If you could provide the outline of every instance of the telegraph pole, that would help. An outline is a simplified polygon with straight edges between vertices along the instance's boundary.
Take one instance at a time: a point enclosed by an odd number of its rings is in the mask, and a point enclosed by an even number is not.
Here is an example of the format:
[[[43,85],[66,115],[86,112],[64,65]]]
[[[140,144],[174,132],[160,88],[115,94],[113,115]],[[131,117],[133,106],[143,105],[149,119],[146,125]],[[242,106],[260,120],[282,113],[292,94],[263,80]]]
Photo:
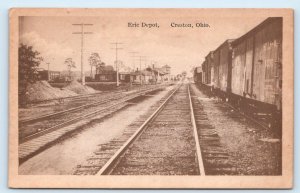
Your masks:
[[[154,72],[156,61],[151,60],[150,65],[153,65],[149,67],[153,68],[152,69],[152,75],[154,76],[155,82],[156,84],[157,80],[155,76],[155,72]]]
[[[144,60],[144,69],[148,68],[147,67],[147,57],[145,57]]]
[[[116,55],[116,65],[117,79],[117,86],[119,86],[119,76],[118,61],[118,50],[124,49],[117,46],[122,44],[124,43],[117,42],[113,42],[115,43],[110,43],[115,45],[115,47],[111,49],[115,49]]]
[[[138,56],[139,58],[139,63],[140,67],[139,70],[141,71],[142,64],[143,63],[141,62],[146,60],[146,56]]]
[[[132,60],[133,64],[132,62],[133,70],[134,72],[135,70],[135,60],[136,54],[139,52],[128,52],[133,55],[131,56],[132,58]]]
[[[139,67],[140,75],[140,82],[142,85],[142,75],[141,71],[142,61],[145,56],[138,56],[139,58],[139,63],[140,69]]]
[[[48,65],[48,83],[50,80],[50,73],[49,69],[50,63],[49,62],[45,63]]]
[[[85,85],[85,78],[84,71],[83,62],[84,58],[83,60],[84,54],[84,35],[88,34],[92,34],[92,32],[85,32],[84,27],[87,26],[93,26],[93,24],[90,24],[83,23],[79,24],[71,24],[74,26],[79,26],[81,27],[81,31],[79,32],[73,32],[73,34],[80,34],[81,36],[81,84],[84,85]]]

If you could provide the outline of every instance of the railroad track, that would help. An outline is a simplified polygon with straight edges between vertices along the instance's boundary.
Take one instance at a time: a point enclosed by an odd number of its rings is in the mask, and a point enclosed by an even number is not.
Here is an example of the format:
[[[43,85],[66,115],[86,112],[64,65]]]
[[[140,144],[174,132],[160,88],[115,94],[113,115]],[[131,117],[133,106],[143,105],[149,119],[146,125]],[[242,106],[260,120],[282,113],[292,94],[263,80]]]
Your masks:
[[[20,120],[19,121],[19,125],[30,124],[28,123],[38,122],[42,120],[48,119],[54,117],[56,117],[60,115],[68,113],[77,111],[78,110],[82,109],[95,105],[97,105],[105,103],[115,99],[122,98],[120,97],[124,95],[117,94],[119,95],[116,95],[107,99],[102,99],[102,98],[97,101],[89,103],[89,104],[80,105],[66,110],[58,111],[60,112],[50,113],[32,118],[28,118]],[[88,96],[84,96],[85,97],[73,98],[71,99],[83,99],[88,98]]]
[[[76,175],[232,175],[237,173],[236,168],[226,148],[222,144],[217,132],[208,119],[201,103],[197,98],[192,89],[185,85],[171,92],[156,105],[151,108],[151,112],[144,115],[138,120],[130,125],[121,137],[116,138],[105,144],[101,144],[92,156],[88,157],[85,163],[78,165],[74,173]]]
[[[114,103],[119,103],[119,101],[124,102],[133,98],[152,92],[156,90],[161,89],[161,86],[156,88],[144,89],[136,92],[125,95],[120,94],[107,99],[103,99],[98,101],[76,107],[54,113],[43,115],[35,118],[23,120],[19,120],[19,142],[21,143],[28,140],[35,136],[39,136],[41,134],[67,125],[75,122],[83,118],[81,114],[85,114],[91,116],[100,112],[114,105]]]
[[[99,120],[108,116],[127,106],[133,104],[130,102],[126,102],[142,96],[147,96],[148,93],[159,91],[161,88],[152,89],[122,98],[122,100],[118,100],[117,102],[107,103],[103,106],[101,108],[97,107],[91,111],[83,112],[82,110],[79,116],[68,119],[61,123],[56,124],[53,126],[24,137],[19,140],[19,163],[21,164],[30,158],[36,155],[55,144],[60,141],[61,141],[75,133],[85,128],[84,126],[90,123],[91,117],[96,118]]]
[[[107,144],[102,144],[98,150],[92,156],[87,159],[87,163],[78,166],[74,174],[79,175],[106,175],[110,174],[115,175],[195,175],[205,175],[205,172],[200,149],[195,119],[194,119],[192,103],[188,85],[183,85],[172,91],[156,105],[152,109],[152,113],[142,116],[141,119],[131,125],[120,138],[113,140]]]
[[[25,124],[27,123],[39,121],[50,117],[60,115],[66,112],[70,112],[93,105],[96,105],[100,103],[104,103],[110,100],[117,99],[118,99],[125,96],[130,94],[123,93],[125,92],[123,91],[118,91],[114,92],[105,92],[88,94],[76,96],[60,98],[58,99],[53,99],[41,101],[41,103],[44,102],[64,100],[71,100],[75,107],[64,110],[58,112],[45,114],[45,115],[38,116],[31,118],[24,118],[19,120],[19,124]],[[149,88],[143,88],[132,92],[132,93],[136,92],[141,92],[149,90]],[[151,86],[150,88],[151,90],[155,87]],[[89,104],[86,104],[88,100]],[[79,101],[79,103],[76,102]],[[83,104],[85,105],[80,105]]]

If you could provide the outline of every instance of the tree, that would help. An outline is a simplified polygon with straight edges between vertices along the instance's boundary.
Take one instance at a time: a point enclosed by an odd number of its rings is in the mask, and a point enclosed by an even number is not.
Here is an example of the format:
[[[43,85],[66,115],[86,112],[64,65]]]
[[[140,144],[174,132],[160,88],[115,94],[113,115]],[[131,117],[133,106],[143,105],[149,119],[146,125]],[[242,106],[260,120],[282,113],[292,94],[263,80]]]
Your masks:
[[[96,74],[100,73],[100,71],[102,71],[104,69],[105,65],[105,63],[103,62],[101,62],[97,64],[96,67]]]
[[[90,75],[92,79],[93,75],[93,67],[97,68],[97,64],[98,66],[101,62],[101,61],[100,57],[98,53],[92,53],[88,60],[91,67],[91,73]]]
[[[68,73],[69,71],[69,77],[71,81],[71,76],[72,68],[76,68],[75,62],[71,59],[73,58],[67,58],[64,63],[65,63],[66,66],[67,64]]]
[[[26,105],[28,99],[26,95],[28,85],[33,83],[37,81],[38,80],[38,76],[37,69],[40,64],[43,60],[42,56],[41,58],[39,52],[34,50],[32,46],[28,46],[24,44],[20,44],[18,51],[18,55],[19,75],[18,79],[19,78],[18,82],[19,86],[19,103],[21,106]]]

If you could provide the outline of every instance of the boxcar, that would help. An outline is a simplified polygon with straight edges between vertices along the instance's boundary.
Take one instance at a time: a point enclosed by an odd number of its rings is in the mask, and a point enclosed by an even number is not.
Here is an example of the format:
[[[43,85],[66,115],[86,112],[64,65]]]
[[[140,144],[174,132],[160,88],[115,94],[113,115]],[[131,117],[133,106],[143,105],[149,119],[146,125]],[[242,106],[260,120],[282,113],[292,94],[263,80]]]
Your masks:
[[[201,63],[202,73],[202,84],[207,84],[208,82],[208,77],[207,62],[205,61],[203,61],[202,65]]]
[[[205,58],[205,60],[202,65],[202,70],[205,75],[205,78],[203,84],[209,87],[212,85],[213,79],[213,74],[214,74],[212,66],[213,66],[213,52],[210,52]]]
[[[202,84],[202,67],[196,67],[194,70],[194,82],[197,84]]]
[[[231,66],[232,58],[232,51],[231,44],[233,40],[234,39],[231,39],[227,40],[222,44],[212,53],[214,53],[213,60],[214,58],[213,69],[214,75],[213,79],[214,81],[213,86],[214,84],[215,93],[220,97],[224,99],[228,97],[231,90],[231,72],[232,64]]]
[[[241,37],[232,42],[233,53],[232,62],[232,78],[231,89],[233,95],[243,96],[251,106],[259,110],[273,113],[276,110],[281,111],[282,69],[282,18],[274,18],[268,18],[256,27]]]

